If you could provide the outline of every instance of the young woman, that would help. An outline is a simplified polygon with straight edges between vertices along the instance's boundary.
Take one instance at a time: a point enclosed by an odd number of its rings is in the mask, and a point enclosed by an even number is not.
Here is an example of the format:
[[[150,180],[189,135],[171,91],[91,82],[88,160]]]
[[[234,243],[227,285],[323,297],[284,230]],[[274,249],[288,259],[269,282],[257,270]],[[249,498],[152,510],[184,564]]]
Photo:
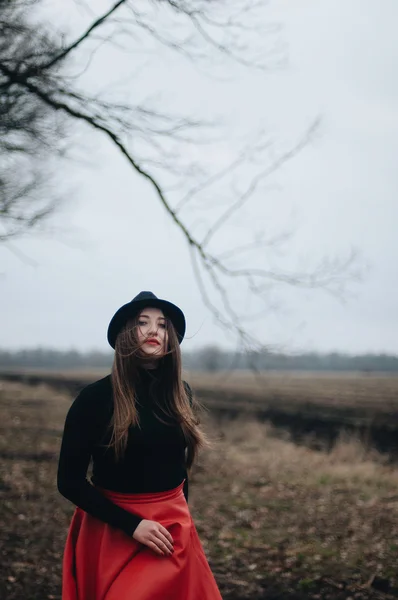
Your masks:
[[[189,385],[181,380],[181,362],[180,345],[185,333],[184,313],[172,303],[158,298],[151,292],[142,292],[116,312],[108,327],[108,341],[115,350],[112,374],[84,388],[73,403],[66,418],[58,469],[58,490],[77,506],[68,533],[63,562],[63,600],[222,600],[206,558],[188,507],[188,483],[187,472],[205,439],[193,411],[193,400]],[[86,478],[88,467],[92,458],[91,484]]]

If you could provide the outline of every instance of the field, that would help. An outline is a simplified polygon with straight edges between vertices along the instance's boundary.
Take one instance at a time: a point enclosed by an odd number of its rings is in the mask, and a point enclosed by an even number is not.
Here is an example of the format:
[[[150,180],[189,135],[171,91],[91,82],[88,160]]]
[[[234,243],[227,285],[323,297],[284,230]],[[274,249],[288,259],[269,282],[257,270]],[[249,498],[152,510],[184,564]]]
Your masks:
[[[370,376],[353,373],[326,373],[270,372],[255,373],[251,372],[227,372],[213,374],[187,373],[187,378],[203,397],[207,397],[211,394],[218,400],[222,398],[229,401],[245,402],[254,406],[273,406],[296,412],[302,410],[313,411],[319,413],[329,411],[332,415],[335,411],[358,419],[370,417],[389,417],[398,411],[398,376],[378,374]]]
[[[225,600],[350,599],[398,598],[398,469],[386,457],[367,447],[355,436],[342,434],[331,451],[313,449],[295,444],[268,424],[257,421],[248,412],[233,420],[213,418],[211,408],[203,417],[204,425],[212,441],[212,447],[204,452],[191,477],[190,507],[207,555]],[[4,382],[0,384],[0,597],[5,600],[31,600],[60,599],[61,560],[66,533],[73,507],[57,493],[55,486],[57,459],[64,417],[72,396],[43,385],[30,387],[20,383]],[[384,382],[363,378],[355,389],[368,391],[368,405],[392,408],[398,387],[393,378],[381,378]],[[357,394],[343,379],[334,378],[335,392],[328,391],[328,398],[335,397],[335,403],[358,403]],[[213,379],[201,384],[225,402],[228,394],[237,392],[237,382],[223,382],[224,388]],[[245,384],[248,399],[255,384],[246,381],[238,390],[242,396]],[[302,392],[292,390],[292,398],[302,396]],[[310,389],[308,379],[297,377]],[[277,387],[276,379],[268,385]]]
[[[265,372],[256,374],[251,372],[229,372],[220,374],[205,375],[197,373],[186,374],[203,403],[211,408],[213,416],[217,419],[234,418],[243,414],[250,415],[257,420],[269,422],[278,427],[288,431],[295,441],[308,443],[312,437],[312,448],[332,447],[339,438],[342,430],[352,435],[359,435],[363,443],[389,455],[393,460],[398,461],[398,376],[375,374],[371,376],[358,373],[333,373]]]

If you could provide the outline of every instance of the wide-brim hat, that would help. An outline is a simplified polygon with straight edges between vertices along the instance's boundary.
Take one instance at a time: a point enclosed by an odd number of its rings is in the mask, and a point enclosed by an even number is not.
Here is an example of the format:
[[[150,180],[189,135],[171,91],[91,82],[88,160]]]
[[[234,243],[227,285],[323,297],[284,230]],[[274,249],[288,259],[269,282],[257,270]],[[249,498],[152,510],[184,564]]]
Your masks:
[[[112,318],[108,327],[107,337],[108,341],[112,348],[115,348],[117,335],[129,319],[133,318],[139,311],[146,307],[155,307],[161,309],[166,317],[168,317],[176,329],[178,340],[180,345],[184,337],[186,326],[185,317],[181,309],[174,304],[166,300],[158,298],[151,291],[142,291],[129,302],[118,309]]]

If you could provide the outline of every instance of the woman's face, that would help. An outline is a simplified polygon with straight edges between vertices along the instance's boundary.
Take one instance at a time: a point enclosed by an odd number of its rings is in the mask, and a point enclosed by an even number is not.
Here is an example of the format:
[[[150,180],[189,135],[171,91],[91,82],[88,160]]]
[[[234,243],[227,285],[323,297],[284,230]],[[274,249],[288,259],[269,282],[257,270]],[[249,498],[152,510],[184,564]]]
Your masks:
[[[162,355],[167,351],[168,339],[167,329],[165,316],[160,309],[153,307],[147,307],[142,310],[138,316],[137,338],[143,352],[148,355]]]

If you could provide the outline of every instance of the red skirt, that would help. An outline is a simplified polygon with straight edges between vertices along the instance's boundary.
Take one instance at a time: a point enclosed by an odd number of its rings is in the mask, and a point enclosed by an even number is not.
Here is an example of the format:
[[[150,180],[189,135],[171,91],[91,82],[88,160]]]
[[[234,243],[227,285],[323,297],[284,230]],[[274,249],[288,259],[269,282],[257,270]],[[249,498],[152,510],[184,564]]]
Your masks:
[[[160,556],[122,531],[108,525],[77,508],[72,519],[67,538],[63,562],[62,600],[222,600],[221,596],[207,560],[185,498],[182,484],[173,490],[157,493],[125,494],[102,490],[105,495],[117,505],[143,518],[160,522],[172,535],[174,542],[174,553],[170,556]]]

